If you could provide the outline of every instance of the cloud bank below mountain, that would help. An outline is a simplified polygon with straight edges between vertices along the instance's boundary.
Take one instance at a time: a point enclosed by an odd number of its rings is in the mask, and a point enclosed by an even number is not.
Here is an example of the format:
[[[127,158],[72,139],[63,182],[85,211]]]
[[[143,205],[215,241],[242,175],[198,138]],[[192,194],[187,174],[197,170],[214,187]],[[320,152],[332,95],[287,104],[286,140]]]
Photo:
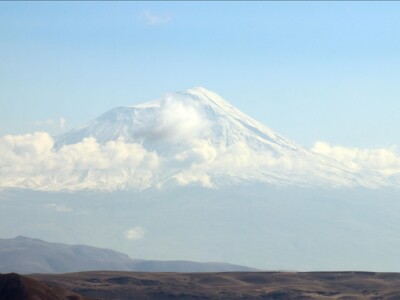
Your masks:
[[[319,141],[315,144],[311,150],[317,153],[334,158],[357,172],[365,170],[371,170],[378,172],[384,176],[391,176],[400,172],[400,157],[397,152],[397,147],[393,146],[389,148],[366,149],[362,149],[355,147],[333,146],[328,143]]]
[[[85,125],[54,137],[44,131],[23,135],[8,135],[0,138],[0,188],[23,188],[43,190],[143,190],[149,188],[160,188],[170,184],[179,186],[194,185],[213,188],[251,182],[260,182],[283,186],[287,185],[337,187],[365,186],[369,187],[400,186],[400,159],[395,148],[385,149],[362,149],[333,146],[323,142],[317,142],[312,149],[307,149],[279,135],[263,124],[246,115],[214,92],[198,87],[175,93],[169,93],[156,100],[138,105],[113,108]]]
[[[307,174],[313,171],[313,166],[303,161],[288,157],[275,157],[271,154],[257,153],[243,143],[236,143],[227,147],[217,147],[206,140],[196,139],[191,141],[191,147],[178,152],[172,157],[166,157],[154,151],[147,150],[143,145],[136,143],[128,143],[121,139],[100,144],[93,137],[85,138],[80,143],[65,145],[58,149],[54,147],[55,140],[47,132],[37,132],[32,134],[20,135],[8,135],[0,138],[0,188],[23,188],[43,190],[79,190],[92,189],[105,190],[128,189],[140,190],[152,187],[160,187],[170,181],[180,185],[197,184],[206,187],[217,187],[222,183],[217,179],[231,177],[240,180],[265,181],[264,173],[273,172]],[[368,170],[380,175],[379,181],[383,185],[397,186],[396,176],[400,173],[400,157],[395,147],[376,149],[363,149],[332,146],[324,142],[317,142],[311,150],[316,153],[333,158],[356,173]]]
[[[77,144],[67,145],[56,151],[53,138],[47,132],[37,132],[37,133],[15,136],[7,135],[0,139],[0,175],[1,187],[26,188],[44,190],[70,190],[95,189],[112,190],[129,186],[133,188],[142,189],[150,186],[154,175],[159,166],[159,158],[156,153],[150,152],[138,144],[126,143],[120,140],[114,141],[101,145],[93,138],[86,138]]]

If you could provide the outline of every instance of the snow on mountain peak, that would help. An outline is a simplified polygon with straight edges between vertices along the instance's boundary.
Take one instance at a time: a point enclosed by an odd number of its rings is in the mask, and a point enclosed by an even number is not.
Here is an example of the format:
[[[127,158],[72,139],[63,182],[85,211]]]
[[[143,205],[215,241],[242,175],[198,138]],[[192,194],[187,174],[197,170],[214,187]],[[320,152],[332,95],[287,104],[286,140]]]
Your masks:
[[[373,175],[366,179],[333,160],[306,149],[286,139],[259,122],[246,115],[215,93],[201,87],[195,87],[184,91],[166,94],[157,100],[137,105],[114,108],[83,126],[71,130],[53,139],[44,135],[26,136],[22,140],[46,140],[46,147],[35,148],[35,153],[15,158],[16,163],[22,161],[26,164],[36,164],[7,182],[7,186],[23,186],[31,188],[54,190],[61,189],[139,189],[162,186],[171,183],[180,185],[197,184],[209,187],[215,187],[252,181],[284,185],[315,185],[342,186],[375,184],[377,180]],[[17,157],[13,152],[16,144],[21,143],[20,139],[6,142],[11,145],[9,158]]]
[[[98,142],[103,143],[121,138],[126,142],[132,142],[141,144],[152,150],[164,152],[173,146],[175,149],[177,144],[186,145],[194,139],[206,140],[216,146],[229,146],[242,141],[253,150],[260,151],[268,150],[278,155],[283,151],[296,151],[300,147],[278,135],[262,124],[244,114],[221,97],[215,93],[200,87],[197,87],[180,92],[168,93],[161,98],[147,103],[126,107],[118,107],[107,112],[85,126],[74,129],[56,138],[56,146],[59,147],[66,144],[73,144],[79,142],[85,137],[94,137]]]

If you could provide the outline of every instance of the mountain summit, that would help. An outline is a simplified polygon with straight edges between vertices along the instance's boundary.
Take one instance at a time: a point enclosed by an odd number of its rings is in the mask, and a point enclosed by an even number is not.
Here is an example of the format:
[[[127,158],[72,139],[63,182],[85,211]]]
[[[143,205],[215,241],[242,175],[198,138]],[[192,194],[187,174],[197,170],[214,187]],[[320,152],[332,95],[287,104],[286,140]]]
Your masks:
[[[74,129],[58,137],[56,145],[73,144],[79,142],[86,137],[94,137],[96,141],[103,144],[109,141],[114,141],[120,139],[128,143],[139,143],[143,145],[149,150],[154,150],[158,153],[174,152],[179,148],[185,148],[195,140],[202,140],[215,147],[228,147],[242,143],[255,151],[267,151],[275,157],[296,153],[307,156],[307,151],[290,141],[275,133],[270,129],[259,122],[247,116],[215,93],[200,87],[179,92],[167,94],[158,100],[134,106],[118,107],[105,113],[85,126]]]
[[[100,145],[129,144],[137,145],[146,153],[151,153],[157,162],[157,170],[145,176],[150,177],[146,187],[162,185],[166,183],[176,182],[181,185],[194,184],[213,187],[246,181],[253,181],[280,184],[346,186],[364,184],[363,180],[338,162],[310,151],[281,136],[259,122],[246,115],[215,93],[200,86],[180,92],[169,93],[157,100],[135,106],[117,107],[105,113],[87,124],[56,137],[55,148],[60,150],[64,146],[80,143],[90,138]],[[125,166],[125,178],[122,188],[129,188],[132,182],[132,174],[137,173],[134,169]]]
[[[271,151],[278,155],[282,152],[299,151],[300,148],[288,140],[278,135],[262,124],[247,116],[215,93],[201,87],[197,87],[180,92],[167,94],[158,100],[134,106],[118,107],[107,112],[85,126],[77,128],[57,138],[57,146],[76,143],[89,136],[96,138],[98,142],[103,143],[121,138],[126,142],[132,142],[144,144],[148,146],[152,145],[155,150],[159,150],[156,145],[167,142],[176,147],[177,144],[186,144],[194,139],[201,139],[209,141],[214,145],[228,147],[239,142],[245,142],[252,150],[266,150]]]

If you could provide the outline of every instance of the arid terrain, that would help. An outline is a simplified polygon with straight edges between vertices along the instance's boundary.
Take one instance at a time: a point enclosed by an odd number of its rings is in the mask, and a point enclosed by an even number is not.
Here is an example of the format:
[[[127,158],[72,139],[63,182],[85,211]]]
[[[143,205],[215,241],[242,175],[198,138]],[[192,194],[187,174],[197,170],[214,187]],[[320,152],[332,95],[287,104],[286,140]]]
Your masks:
[[[98,299],[126,300],[131,299],[155,299],[159,300],[168,299],[400,299],[400,273],[348,272],[306,272],[302,273],[290,272],[248,272],[226,273],[152,273],[108,272],[88,272],[51,275],[36,274],[29,276],[50,286],[58,286],[67,290],[71,290],[83,296]]]
[[[11,273],[7,274],[0,274],[0,300],[92,300],[89,298],[80,296],[78,293],[68,290],[58,286],[49,286],[44,283],[29,277],[20,275],[15,273]]]

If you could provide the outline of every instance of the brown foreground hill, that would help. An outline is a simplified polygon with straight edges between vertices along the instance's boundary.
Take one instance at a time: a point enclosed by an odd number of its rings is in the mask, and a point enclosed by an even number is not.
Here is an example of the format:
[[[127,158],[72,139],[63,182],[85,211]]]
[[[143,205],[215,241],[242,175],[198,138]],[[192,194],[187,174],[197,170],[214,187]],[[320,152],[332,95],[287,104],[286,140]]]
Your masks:
[[[80,296],[80,295],[75,292],[70,291],[58,286],[49,286],[44,283],[29,277],[20,275],[15,273],[10,273],[8,274],[0,274],[0,300],[90,300],[90,298]]]
[[[100,299],[126,300],[137,299],[155,299],[159,300],[170,299],[180,300],[187,299],[292,299],[400,299],[400,273],[348,272],[306,272],[302,273],[290,272],[247,272],[225,273],[149,273],[115,272],[105,271],[103,272],[90,272],[50,275],[36,274],[31,277],[51,286],[59,286],[85,296]]]

